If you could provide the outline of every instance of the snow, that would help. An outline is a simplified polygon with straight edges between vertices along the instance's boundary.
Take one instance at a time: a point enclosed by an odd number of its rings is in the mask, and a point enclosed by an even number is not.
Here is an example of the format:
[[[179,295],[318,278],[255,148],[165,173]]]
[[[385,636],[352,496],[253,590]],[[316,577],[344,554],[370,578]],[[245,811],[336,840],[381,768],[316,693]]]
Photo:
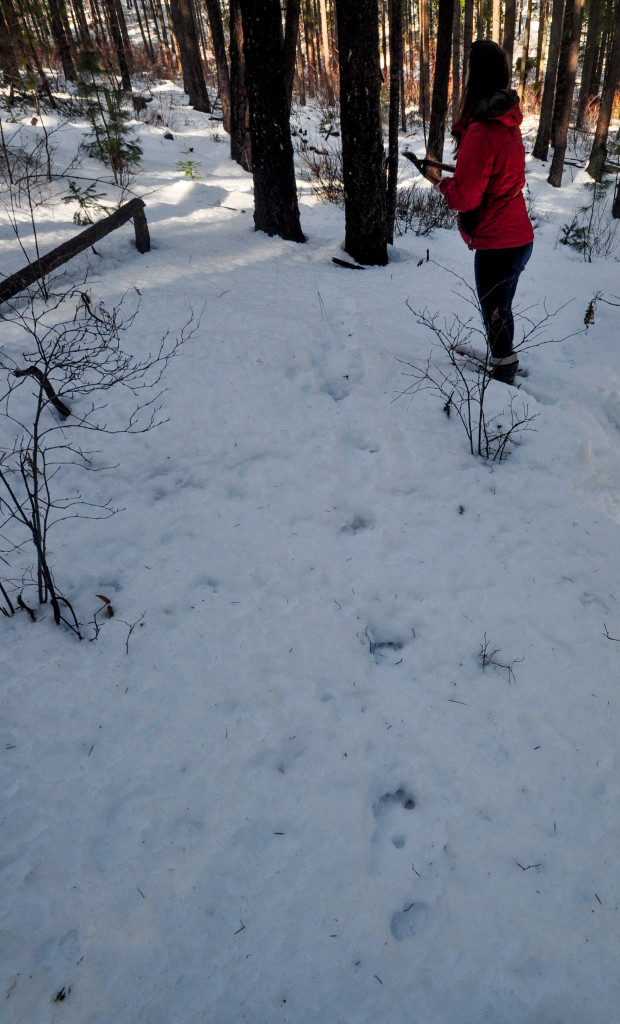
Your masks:
[[[404,398],[406,363],[445,359],[411,309],[466,314],[473,259],[455,231],[397,237],[387,267],[354,272],[334,266],[344,235],[343,211],[318,202],[300,181],[303,246],[253,231],[251,177],[232,163],[209,117],[171,105],[173,141],[157,126],[139,125],[144,157],[137,190],[145,199],[153,251],[138,255],[129,223],[68,265],[108,307],[138,288],[141,308],[125,342],[140,358],[202,310],[199,330],[168,367],[161,426],[147,434],[103,436],[95,474],[68,470],[62,485],[124,510],[107,521],[68,520],[50,537],[56,578],[84,622],[84,641],[54,626],[49,608],[1,619],[1,1022],[292,1024],[611,1024],[618,1015],[619,678],[620,382],[617,308],[600,301],[586,333],[582,319],[595,293],[618,303],[618,262],[612,257],[587,264],[557,241],[560,226],[583,201],[581,172],[560,191],[547,186],[545,166],[528,158],[528,183],[544,219],[518,290],[518,307],[534,319],[548,305],[547,343],[525,354],[530,374],[517,391],[492,383],[488,402],[500,409],[512,393],[536,418],[506,462],[491,464],[471,455],[463,428],[430,391]],[[42,251],[72,236],[71,208],[59,204],[39,209]],[[5,222],[0,259],[4,274],[19,268],[24,257]],[[116,612],[91,643],[98,593],[108,597]],[[186,181],[175,167],[190,145],[203,179]],[[25,348],[16,326],[4,324],[4,344],[13,357]],[[67,155],[77,147],[77,120],[60,133]],[[122,416],[124,397],[110,397],[110,418]]]

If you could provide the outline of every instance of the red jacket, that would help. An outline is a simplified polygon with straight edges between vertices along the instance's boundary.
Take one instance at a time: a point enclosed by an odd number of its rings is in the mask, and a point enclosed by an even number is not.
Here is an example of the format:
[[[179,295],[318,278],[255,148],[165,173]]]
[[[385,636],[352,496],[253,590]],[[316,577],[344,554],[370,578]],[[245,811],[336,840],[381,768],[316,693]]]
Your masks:
[[[439,187],[449,207],[459,212],[459,230],[471,249],[500,249],[525,245],[533,240],[533,229],[528,216],[522,191],[525,183],[525,154],[520,129],[523,118],[516,92],[502,89],[490,99],[481,101],[472,112],[454,125],[453,133],[460,139],[454,176],[442,179]]]

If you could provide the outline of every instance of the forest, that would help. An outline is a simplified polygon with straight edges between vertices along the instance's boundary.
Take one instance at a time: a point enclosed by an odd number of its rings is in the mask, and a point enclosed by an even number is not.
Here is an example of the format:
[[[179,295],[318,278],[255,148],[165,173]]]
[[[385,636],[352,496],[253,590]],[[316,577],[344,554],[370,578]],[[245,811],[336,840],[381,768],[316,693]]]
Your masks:
[[[204,0],[73,0],[2,0],[0,7],[0,64],[9,111],[28,100],[37,108],[81,109],[92,127],[90,142],[119,183],[140,162],[129,119],[148,117],[149,80],[180,78],[191,107],[219,119],[229,136],[231,157],[254,175],[256,228],[301,242],[289,118],[292,103],[321,105],[333,117],[338,106],[342,144],[338,174],[343,183],[348,254],[365,264],[387,263],[386,243],[393,238],[398,173],[398,133],[415,123],[422,126],[427,156],[441,162],[447,133],[458,108],[472,39],[491,38],[506,50],[523,111],[540,119],[532,155],[545,162],[552,151],[548,181],[561,188],[570,134],[587,154],[586,169],[595,183],[618,170],[617,144],[609,139],[610,125],[617,116],[620,75],[620,6],[617,0],[418,0],[290,0],[281,6],[276,0]],[[3,132],[4,162],[11,171]]]

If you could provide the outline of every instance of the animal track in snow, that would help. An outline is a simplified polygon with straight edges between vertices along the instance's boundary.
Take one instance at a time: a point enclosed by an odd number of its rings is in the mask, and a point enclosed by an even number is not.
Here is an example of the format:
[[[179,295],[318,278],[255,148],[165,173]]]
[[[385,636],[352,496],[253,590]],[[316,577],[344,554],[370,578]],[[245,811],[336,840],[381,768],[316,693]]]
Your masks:
[[[394,792],[384,794],[373,804],[373,813],[376,819],[385,814],[386,810],[395,804],[401,804],[404,809],[411,810],[415,808],[415,801],[405,788],[401,787]]]
[[[427,908],[425,904],[420,902],[408,901],[401,910],[395,912],[392,916],[390,924],[390,929],[394,937],[399,941],[416,935],[424,926],[426,922],[427,912]]]
[[[415,808],[415,799],[403,786],[392,792],[386,792],[375,801],[372,808],[377,827],[372,837],[372,844],[376,851],[371,866],[371,874],[380,876],[384,873],[391,875],[400,868],[402,862],[402,854],[395,853],[406,848],[409,837],[410,821],[409,812]]]
[[[352,534],[356,534],[361,531],[372,528],[374,525],[373,521],[360,515],[355,515],[351,521],[341,528],[341,533]]]
[[[415,817],[409,814],[416,806],[415,798],[405,786],[400,786],[393,791],[386,792],[373,802],[373,815],[378,825],[371,839],[375,850],[370,870],[372,874],[391,883],[402,874],[408,888],[411,884],[410,844],[411,826],[415,824]],[[399,941],[417,935],[425,926],[427,915],[427,904],[409,897],[399,907],[390,917],[390,928],[392,935]]]

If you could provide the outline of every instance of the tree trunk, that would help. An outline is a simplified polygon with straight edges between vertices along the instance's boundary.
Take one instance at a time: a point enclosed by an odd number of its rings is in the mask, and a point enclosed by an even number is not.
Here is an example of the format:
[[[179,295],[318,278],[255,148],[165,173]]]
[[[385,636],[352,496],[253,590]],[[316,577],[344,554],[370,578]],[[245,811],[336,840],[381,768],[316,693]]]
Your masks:
[[[216,65],[216,69],[223,121],[223,128],[230,133],[230,111],[231,107],[230,90],[230,76],[227,57],[224,31],[220,4],[219,0],[205,0],[205,4],[211,33],[211,38]]]
[[[617,0],[615,7],[615,17],[614,32],[606,69],[595,135],[587,169],[588,173],[597,180],[601,177],[605,161],[607,140],[615,94],[620,84],[620,0]]]
[[[460,71],[461,65],[460,42],[460,33],[461,13],[460,0],[455,0],[453,20],[452,45],[452,84],[451,111],[452,121],[456,122],[460,95]]]
[[[123,90],[131,92],[131,85],[130,67],[123,41],[123,36],[118,18],[118,14],[117,7],[113,0],[103,0],[104,9],[107,17],[109,31],[117,57],[121,77],[121,81]]]
[[[564,6],[564,0],[553,0],[549,47],[537,137],[533,151],[534,157],[543,161],[547,159],[551,134],[551,129],[557,78]]]
[[[332,63],[331,59],[326,6],[326,0],[319,0],[320,8],[321,32],[321,40],[325,77],[326,101],[329,106],[333,106],[335,100],[332,79]]]
[[[531,23],[533,0],[528,0],[523,39],[520,75],[520,87],[522,100],[524,99],[527,82]]]
[[[419,62],[420,66],[419,81],[420,96],[419,105],[420,115],[424,123],[429,120],[431,95],[430,80],[430,49],[429,0],[419,0],[420,31],[419,36]]]
[[[549,0],[539,0],[539,16],[536,55],[535,80],[536,84],[540,82],[544,48],[547,30],[547,20],[549,9]]]
[[[189,103],[196,111],[210,113],[212,109],[205,81],[194,16],[190,0],[170,0],[170,8],[173,28],[179,48],[185,89],[189,99]]]
[[[516,23],[516,0],[506,0],[505,7],[504,28],[503,47],[507,54],[510,73],[511,76],[514,58],[515,33]]]
[[[386,239],[391,245],[393,236],[396,202],[399,152],[398,147],[399,117],[399,104],[401,88],[401,76],[403,64],[403,21],[402,16],[403,0],[389,0],[389,81],[390,85],[389,112],[388,173],[387,205],[386,214]]]
[[[447,116],[453,18],[455,0],[438,0],[436,56],[429,135],[427,150],[427,157],[442,162]]]
[[[555,148],[559,126],[562,120],[565,103],[565,89],[569,80],[569,67],[574,39],[575,26],[574,21],[574,9],[572,3],[565,3],[562,27],[562,35],[558,68],[558,74],[551,131],[551,144]]]
[[[595,60],[600,33],[601,19],[601,0],[590,0],[589,7],[586,43],[581,78],[576,125],[579,129],[584,127],[589,104],[594,95],[592,91],[592,83]]]
[[[462,77],[462,86],[464,86],[466,79],[469,55],[471,49],[473,38],[474,6],[474,0],[465,0],[464,13],[463,36],[463,54]]]
[[[231,144],[231,158],[242,166],[245,171],[252,172],[252,159],[249,123],[250,119],[243,48],[243,30],[240,5],[240,0],[230,0],[230,70],[231,104],[230,138]]]
[[[491,36],[492,40],[499,44],[500,43],[501,21],[501,0],[492,0],[492,25]]]
[[[555,138],[554,154],[548,179],[548,183],[555,187],[561,187],[564,162],[567,144],[568,131],[572,107],[578,59],[580,34],[584,0],[566,0],[565,17],[568,25],[572,25],[572,34],[567,56],[567,60],[562,92],[563,102],[559,115]]]
[[[16,19],[14,13],[8,9],[8,5],[2,4],[0,8],[0,68],[3,74],[4,85],[12,88],[21,86],[21,80],[19,70],[19,58],[15,48],[16,28]],[[7,171],[10,172],[7,163]]]
[[[301,0],[287,0],[284,39],[284,70],[287,101],[290,111],[292,100],[298,47]]]
[[[336,10],[340,59],[340,90],[345,216],[345,250],[359,263],[384,266],[387,262],[386,229],[386,196],[385,167],[380,106],[381,73],[379,55],[378,10],[377,0],[336,0]]]
[[[48,6],[51,30],[55,45],[61,61],[64,76],[67,81],[75,82],[76,77],[76,70],[71,50],[71,42],[70,37],[67,32],[62,17],[61,7],[58,0],[48,0]]]
[[[314,40],[312,30],[312,17],[311,0],[305,0],[305,4],[303,10],[303,22],[305,49],[308,73],[308,90],[310,98],[314,97],[316,93],[316,57],[314,47]]]
[[[284,76],[281,15],[279,0],[240,0],[243,28],[243,42],[250,115],[250,130],[252,150],[252,167],[254,183],[254,221],[256,230],[297,242],[305,241],[300,224],[292,145],[289,126],[289,113]]]

